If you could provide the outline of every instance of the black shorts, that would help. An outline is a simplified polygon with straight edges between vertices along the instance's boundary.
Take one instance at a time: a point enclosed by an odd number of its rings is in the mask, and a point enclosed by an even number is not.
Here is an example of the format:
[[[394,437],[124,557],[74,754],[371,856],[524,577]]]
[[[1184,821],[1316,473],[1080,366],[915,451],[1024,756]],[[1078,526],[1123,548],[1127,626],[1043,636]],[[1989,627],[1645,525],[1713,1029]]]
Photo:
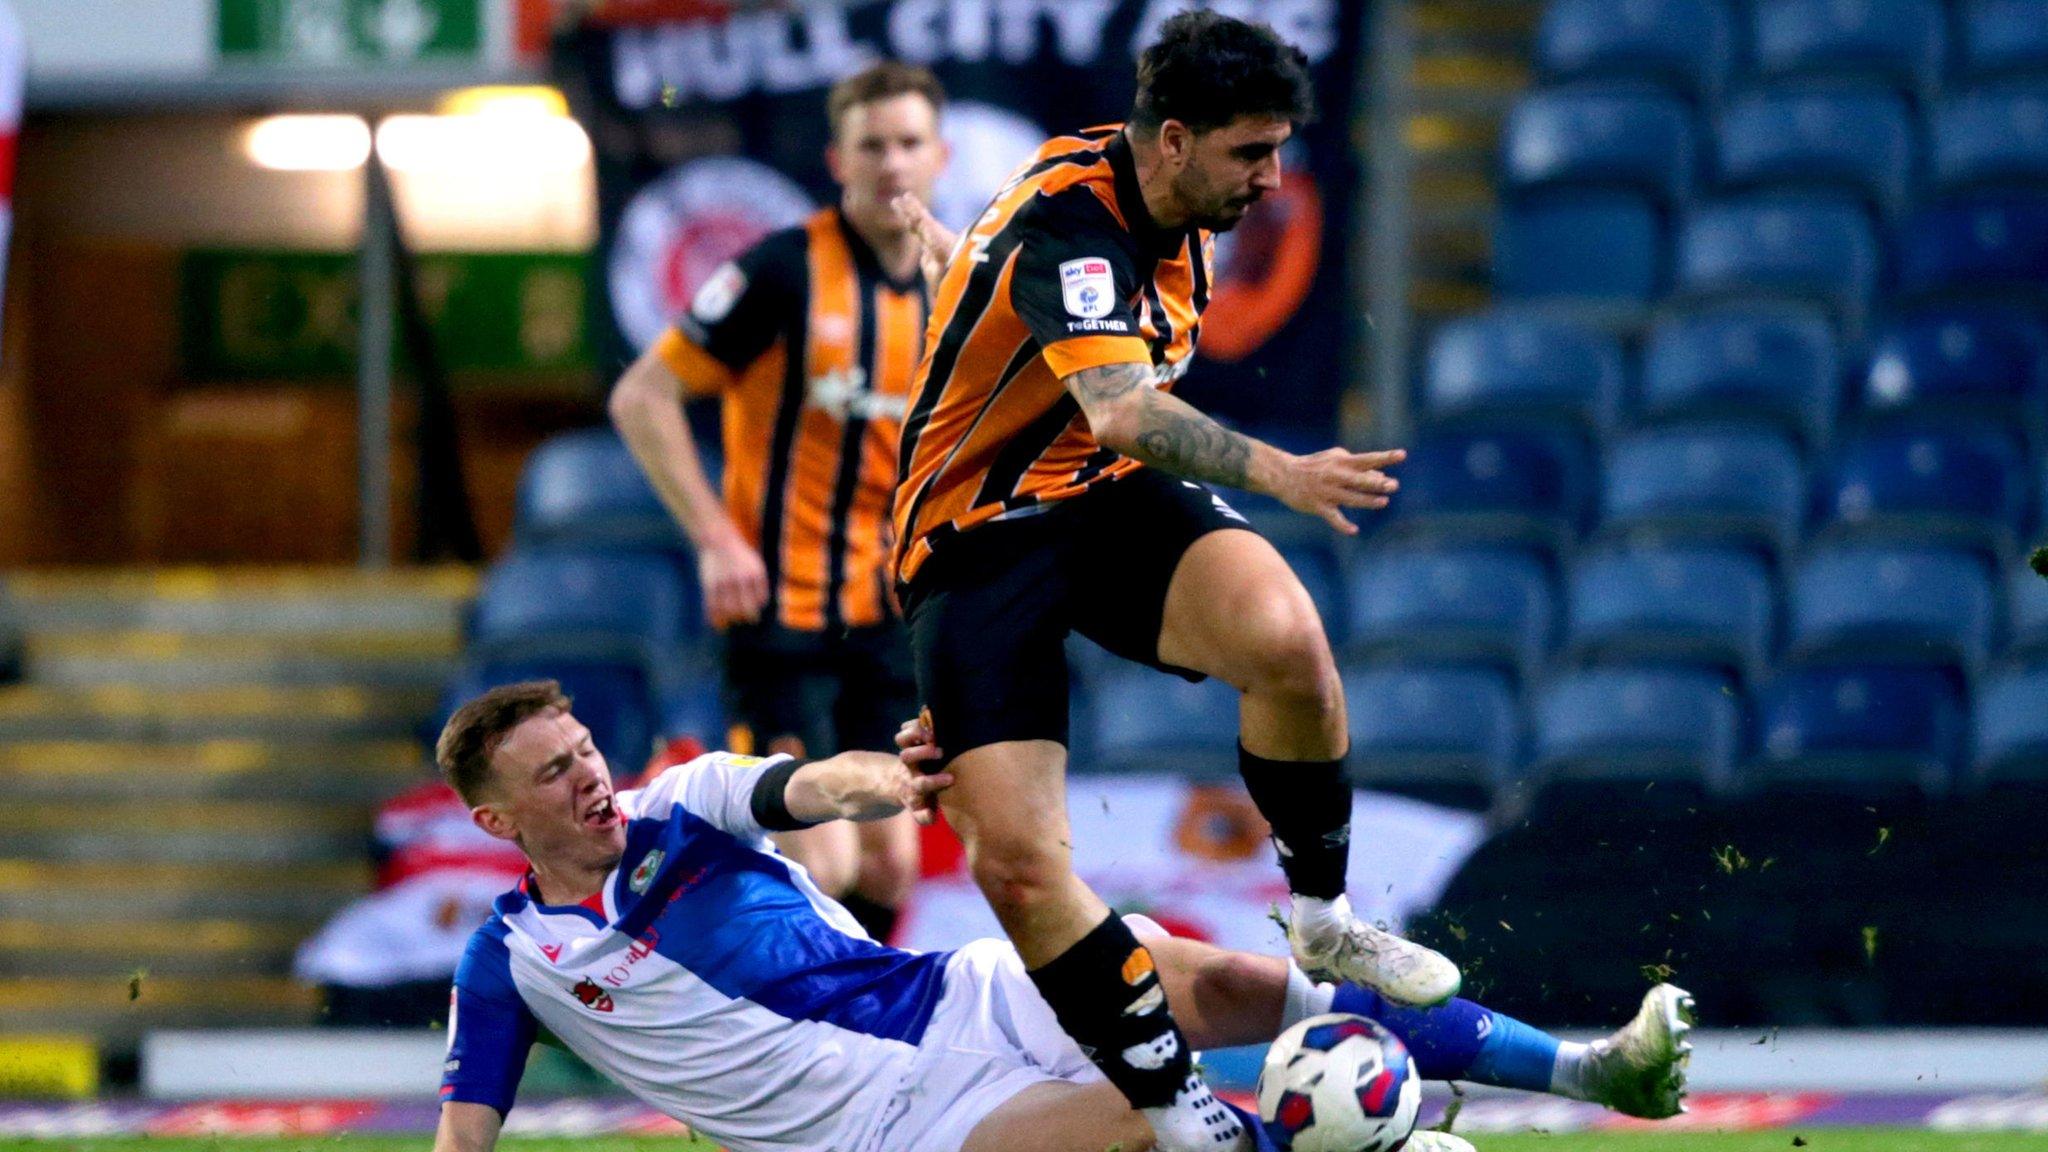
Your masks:
[[[894,621],[883,625],[835,632],[802,632],[767,623],[733,627],[726,635],[726,689],[731,717],[752,732],[752,751],[764,754],[775,741],[792,736],[802,742],[805,756],[825,756],[848,750],[891,751],[899,725],[917,715],[917,699],[906,632]]]
[[[1181,557],[1198,538],[1221,529],[1251,530],[1249,523],[1204,486],[1144,468],[1031,516],[980,526],[959,535],[925,562],[904,594],[920,698],[929,707],[938,744],[951,756],[994,742],[1040,739],[1068,743],[1068,674],[1063,641],[1076,631],[1118,656],[1197,681],[1203,674],[1159,662],[1158,644],[1169,585]]]

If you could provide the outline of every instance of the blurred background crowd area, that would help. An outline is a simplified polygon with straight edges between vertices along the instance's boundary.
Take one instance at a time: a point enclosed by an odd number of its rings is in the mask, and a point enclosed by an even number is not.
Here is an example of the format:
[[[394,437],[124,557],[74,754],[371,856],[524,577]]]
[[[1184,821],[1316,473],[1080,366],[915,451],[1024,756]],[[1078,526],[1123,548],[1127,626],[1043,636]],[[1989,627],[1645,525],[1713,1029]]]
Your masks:
[[[1352,541],[1253,496],[1232,500],[1281,546],[1316,598],[1345,668],[1357,784],[1479,828],[1408,912],[1498,1007],[1547,1024],[1605,1021],[1652,975],[1680,979],[1726,1024],[2041,1024],[2047,1021],[2048,584],[2025,567],[2048,503],[2048,0],[1270,0],[1213,7],[1268,20],[1310,55],[1324,114],[1287,151],[1288,185],[1223,242],[1215,300],[1184,395],[1283,448],[1403,444],[1402,493]],[[447,950],[362,971],[294,955],[325,919],[369,889],[440,871],[468,877],[406,913],[458,940],[516,864],[479,843],[427,782],[425,746],[462,692],[532,673],[559,677],[620,767],[724,740],[714,653],[683,544],[602,416],[608,384],[722,260],[829,199],[822,95],[833,79],[885,54],[932,66],[949,86],[953,165],[934,208],[959,226],[1045,135],[1121,116],[1136,48],[1178,4],[1152,0],[870,0],[838,4],[505,0],[13,0],[29,48],[0,353],[0,666],[0,906],[0,1030],[87,1030],[121,1045],[157,1025],[423,1019],[444,1002]],[[1168,774],[1191,782],[1183,824],[1219,821],[1202,786],[1231,783],[1236,712],[1227,687],[1162,678],[1075,643],[1075,772]],[[1230,826],[1210,837],[1251,859],[1259,841]]]

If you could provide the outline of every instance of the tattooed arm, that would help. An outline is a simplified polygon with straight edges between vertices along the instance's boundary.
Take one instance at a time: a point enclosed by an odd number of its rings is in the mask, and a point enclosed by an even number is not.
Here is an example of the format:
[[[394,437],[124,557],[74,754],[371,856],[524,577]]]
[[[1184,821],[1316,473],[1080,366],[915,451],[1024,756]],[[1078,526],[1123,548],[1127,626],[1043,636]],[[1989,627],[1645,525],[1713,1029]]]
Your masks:
[[[1229,429],[1173,395],[1151,386],[1151,368],[1139,363],[1119,363],[1079,370],[1061,381],[1078,402],[1099,444],[1184,478],[1271,495],[1295,510],[1323,518],[1340,532],[1353,535],[1358,529],[1342,513],[1343,508],[1384,508],[1398,483],[1381,471],[1405,458],[1400,450],[1359,454],[1337,447],[1306,456],[1296,456]]]

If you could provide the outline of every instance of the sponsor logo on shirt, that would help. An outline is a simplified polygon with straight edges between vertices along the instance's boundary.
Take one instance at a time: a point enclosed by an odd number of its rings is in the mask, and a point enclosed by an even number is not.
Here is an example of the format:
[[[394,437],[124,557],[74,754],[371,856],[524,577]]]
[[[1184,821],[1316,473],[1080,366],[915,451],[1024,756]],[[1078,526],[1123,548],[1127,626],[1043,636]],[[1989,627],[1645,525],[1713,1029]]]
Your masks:
[[[906,397],[869,391],[867,376],[863,368],[853,367],[813,377],[808,381],[805,400],[808,406],[824,410],[842,423],[851,418],[867,420],[884,419],[901,420],[906,410]],[[752,766],[735,760],[731,763],[736,767]]]
[[[1059,267],[1064,306],[1070,314],[1081,319],[1098,319],[1108,314],[1114,302],[1114,287],[1110,264],[1105,258],[1091,257],[1063,262]]]
[[[614,1001],[610,995],[589,978],[585,977],[572,987],[571,992],[582,1005],[599,1013],[611,1013],[614,1009]]]
[[[636,894],[642,894],[647,890],[665,858],[665,851],[656,849],[647,854],[629,877],[629,889]]]

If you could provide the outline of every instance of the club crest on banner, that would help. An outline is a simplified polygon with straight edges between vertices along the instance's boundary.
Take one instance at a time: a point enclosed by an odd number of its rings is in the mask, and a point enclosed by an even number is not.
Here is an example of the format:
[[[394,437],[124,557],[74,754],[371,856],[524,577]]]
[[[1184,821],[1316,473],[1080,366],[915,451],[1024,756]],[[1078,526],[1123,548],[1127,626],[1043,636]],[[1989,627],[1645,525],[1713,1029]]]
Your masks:
[[[714,283],[716,274],[766,234],[802,222],[814,208],[811,199],[795,182],[758,161],[722,155],[687,162],[635,193],[619,218],[606,270],[611,304],[620,328],[637,349],[647,348],[679,312],[693,304],[731,307],[744,281]],[[710,299],[697,299],[708,286]]]

